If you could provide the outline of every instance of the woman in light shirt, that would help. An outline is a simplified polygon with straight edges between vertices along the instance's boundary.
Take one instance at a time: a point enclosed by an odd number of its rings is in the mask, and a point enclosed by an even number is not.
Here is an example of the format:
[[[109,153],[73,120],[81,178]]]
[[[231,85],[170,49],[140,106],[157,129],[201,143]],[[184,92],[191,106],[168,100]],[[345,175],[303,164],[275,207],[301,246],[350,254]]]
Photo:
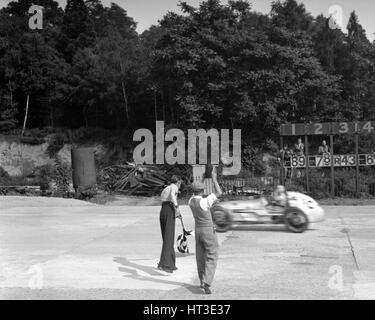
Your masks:
[[[175,263],[175,252],[174,248],[175,234],[175,219],[180,216],[177,199],[179,189],[181,185],[181,179],[176,176],[172,176],[171,180],[171,184],[166,187],[161,194],[162,207],[160,213],[160,224],[163,242],[163,244],[159,263],[158,264],[158,269],[171,273],[177,269]]]

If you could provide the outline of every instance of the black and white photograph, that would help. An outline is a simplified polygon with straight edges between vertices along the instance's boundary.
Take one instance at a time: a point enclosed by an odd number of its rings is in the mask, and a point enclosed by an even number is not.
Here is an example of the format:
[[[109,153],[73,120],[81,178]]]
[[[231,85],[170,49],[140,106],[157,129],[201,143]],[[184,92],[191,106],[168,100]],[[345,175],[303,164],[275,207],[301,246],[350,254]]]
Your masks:
[[[152,319],[197,315],[225,319],[235,312],[234,301],[253,301],[374,300],[375,293],[375,2],[371,0],[126,0],[0,0],[0,300],[106,300],[137,301],[139,314]],[[174,301],[190,302],[184,308],[168,305]]]

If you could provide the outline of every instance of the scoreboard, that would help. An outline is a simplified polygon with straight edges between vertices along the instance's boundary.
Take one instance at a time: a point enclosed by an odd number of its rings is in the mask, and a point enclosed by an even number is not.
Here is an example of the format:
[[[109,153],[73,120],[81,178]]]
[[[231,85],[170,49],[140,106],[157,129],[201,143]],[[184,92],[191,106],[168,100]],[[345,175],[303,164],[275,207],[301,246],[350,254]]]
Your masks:
[[[331,167],[331,162],[333,157],[334,167],[352,167],[357,166],[357,156],[352,154],[346,155],[334,155],[326,154],[324,155],[313,155],[308,157],[304,156],[293,155],[289,160],[285,160],[284,167],[293,168],[306,168],[306,162],[308,159],[308,167]],[[358,154],[358,166],[375,166],[375,154]]]
[[[310,189],[308,168],[331,168],[331,196],[335,197],[335,181],[334,176],[335,168],[346,167],[355,167],[356,177],[355,187],[357,196],[359,195],[359,168],[367,166],[375,166],[375,153],[365,154],[358,154],[359,138],[360,135],[375,133],[375,121],[357,121],[353,122],[333,122],[311,123],[292,123],[282,124],[280,128],[280,133],[281,137],[280,141],[283,149],[284,142],[283,137],[291,136],[292,137],[305,137],[306,150],[308,150],[308,136],[330,136],[331,153],[333,153],[334,135],[351,134],[355,136],[355,154],[333,155],[329,153],[321,155],[292,155],[287,161],[285,158],[282,164],[284,168],[306,168],[306,186],[308,193]],[[281,177],[283,184],[287,176],[287,172],[282,171]]]
[[[341,122],[319,123],[311,123],[289,124],[285,124],[281,125],[280,132],[282,136],[294,136],[317,135],[329,135],[342,134],[365,133],[371,133],[375,132],[375,121],[364,121],[362,122]]]

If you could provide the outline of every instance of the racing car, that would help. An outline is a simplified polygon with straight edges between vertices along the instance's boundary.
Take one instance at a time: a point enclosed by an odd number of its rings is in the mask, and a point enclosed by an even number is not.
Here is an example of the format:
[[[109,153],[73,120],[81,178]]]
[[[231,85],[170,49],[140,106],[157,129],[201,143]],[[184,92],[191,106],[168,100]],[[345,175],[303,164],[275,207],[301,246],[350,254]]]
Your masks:
[[[216,231],[221,232],[226,232],[236,225],[253,224],[285,224],[288,230],[295,233],[304,233],[308,228],[310,223],[314,223],[323,221],[325,215],[324,211],[314,199],[307,195],[297,192],[288,191],[286,194],[287,201],[285,206],[279,206],[274,204],[268,195],[263,194],[256,198],[252,197],[244,200],[236,200],[220,202],[213,206],[211,210],[213,220],[216,226]]]

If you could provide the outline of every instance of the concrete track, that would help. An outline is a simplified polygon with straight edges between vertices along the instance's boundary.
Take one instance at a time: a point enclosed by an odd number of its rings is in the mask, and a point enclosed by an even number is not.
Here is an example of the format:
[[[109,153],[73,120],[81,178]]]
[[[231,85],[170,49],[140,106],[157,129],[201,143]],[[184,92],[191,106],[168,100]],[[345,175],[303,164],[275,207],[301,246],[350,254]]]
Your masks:
[[[294,234],[287,232],[283,226],[253,226],[238,228],[224,234],[219,234],[220,256],[212,296],[203,295],[197,284],[194,250],[194,237],[189,237],[191,253],[187,255],[177,254],[178,272],[167,274],[156,269],[161,247],[161,238],[159,224],[159,207],[97,206],[78,201],[38,198],[0,197],[0,299],[7,299],[375,299],[375,207],[326,207],[327,218],[325,222],[313,226],[305,234]],[[192,215],[187,207],[181,207],[187,228],[193,228]],[[177,220],[176,235],[182,230]]]

